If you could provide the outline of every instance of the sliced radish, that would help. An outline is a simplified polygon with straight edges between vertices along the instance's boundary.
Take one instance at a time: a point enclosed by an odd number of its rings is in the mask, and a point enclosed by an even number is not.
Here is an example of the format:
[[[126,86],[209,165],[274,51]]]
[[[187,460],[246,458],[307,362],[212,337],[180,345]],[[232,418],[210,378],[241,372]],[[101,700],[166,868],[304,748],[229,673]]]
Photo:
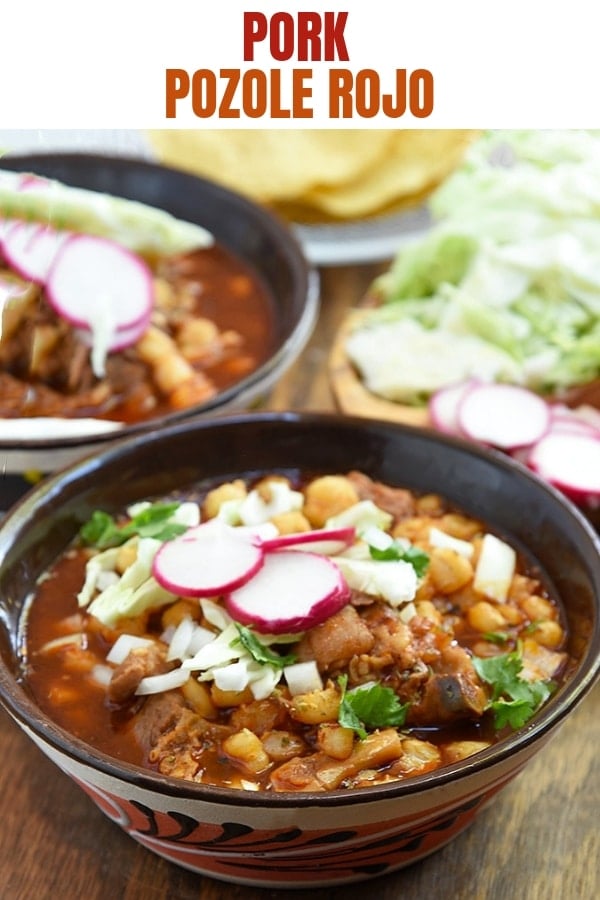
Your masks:
[[[11,268],[23,277],[42,284],[46,281],[48,274],[61,247],[70,236],[69,232],[57,231],[49,226],[37,223],[15,222],[5,233],[3,240],[4,255]]]
[[[232,617],[243,624],[252,626],[262,633],[273,634],[296,633],[321,623],[345,606],[350,601],[350,590],[336,563],[321,555],[293,550],[279,550],[266,555],[264,564],[258,573],[241,587],[225,596],[225,605]]]
[[[582,433],[551,431],[535,444],[530,453],[529,464],[534,471],[577,501],[587,501],[600,497],[600,438]]]
[[[153,560],[152,573],[157,582],[167,590],[181,596],[202,597],[215,596],[233,590],[242,585],[256,574],[263,564],[264,554],[260,545],[250,533],[240,533],[217,518],[189,530],[183,535],[162,545]]]
[[[353,544],[356,536],[356,530],[352,527],[342,527],[338,528],[324,528],[305,532],[280,535],[262,540],[262,545],[265,551],[279,550],[284,548],[291,549],[307,549],[314,553],[326,555],[334,555],[340,553]]]
[[[132,326],[120,329],[114,332],[109,344],[110,352],[116,352],[137,343],[146,331],[150,323],[150,316],[144,319]],[[94,335],[88,328],[76,328],[75,332],[81,341],[90,347],[94,347]]]
[[[0,218],[0,249],[3,250],[4,237],[9,230],[13,227],[14,220]]]
[[[52,187],[53,183],[52,181],[41,176],[30,173],[26,173],[21,177],[18,188],[21,191],[46,189]]]
[[[519,386],[499,384],[481,384],[467,391],[459,405],[458,414],[459,425],[465,437],[503,449],[514,449],[536,443],[547,431],[550,424],[550,411],[548,405],[539,395]]]
[[[586,422],[595,428],[600,431],[600,409],[599,409],[588,404],[584,404],[572,409],[572,414],[579,420]]]
[[[509,451],[509,455],[523,465],[527,466],[529,463],[529,459],[531,451],[531,446],[520,447],[516,448]]]
[[[462,435],[458,414],[459,407],[467,392],[480,383],[473,380],[469,380],[445,386],[437,391],[431,396],[429,403],[429,412],[432,423],[437,430],[457,436]]]
[[[600,430],[595,428],[591,425],[575,419],[558,418],[551,421],[549,430],[553,433],[561,433],[580,434],[592,437],[600,437]]]
[[[60,315],[72,324],[82,328],[92,328],[100,315],[105,315],[117,331],[127,331],[148,318],[151,312],[153,303],[153,283],[151,270],[142,259],[113,241],[93,236],[77,234],[72,236],[63,244],[49,272],[46,287],[49,302]]]
[[[551,409],[551,415],[550,430],[555,431],[565,431],[586,434],[590,436],[600,436],[600,428],[596,427],[592,422],[585,419],[573,412],[573,414],[567,410],[557,410]]]

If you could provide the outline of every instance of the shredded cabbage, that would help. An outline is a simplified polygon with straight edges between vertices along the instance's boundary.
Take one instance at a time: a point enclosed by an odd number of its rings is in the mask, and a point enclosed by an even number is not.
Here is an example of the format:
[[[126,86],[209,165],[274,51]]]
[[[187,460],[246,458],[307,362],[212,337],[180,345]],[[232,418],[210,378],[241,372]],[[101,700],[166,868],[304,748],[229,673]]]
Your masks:
[[[0,215],[5,218],[12,218],[49,223],[57,228],[110,238],[133,251],[143,254],[169,255],[211,245],[213,241],[212,235],[199,225],[177,219],[165,211],[134,201],[96,191],[68,186],[54,180],[38,178],[27,186],[27,190],[20,190],[23,174],[0,169]]]
[[[409,322],[418,327],[418,341],[425,347],[447,345],[475,377],[518,383],[542,392],[556,393],[600,376],[600,268],[597,261],[600,244],[600,132],[568,131],[490,131],[470,147],[463,165],[436,190],[429,203],[435,224],[423,238],[404,247],[388,271],[375,282],[374,291],[382,305],[360,322],[347,342],[347,352],[373,393],[414,403],[425,402],[437,385],[431,371],[431,353],[416,353],[412,331],[399,331],[396,341],[382,342],[383,325]],[[421,331],[430,334],[430,343],[424,342]],[[465,346],[471,346],[469,360],[464,357]],[[445,384],[455,377],[454,370],[449,372]],[[407,364],[397,365],[404,353]],[[477,343],[463,345],[467,337]],[[489,363],[497,353],[495,367]]]

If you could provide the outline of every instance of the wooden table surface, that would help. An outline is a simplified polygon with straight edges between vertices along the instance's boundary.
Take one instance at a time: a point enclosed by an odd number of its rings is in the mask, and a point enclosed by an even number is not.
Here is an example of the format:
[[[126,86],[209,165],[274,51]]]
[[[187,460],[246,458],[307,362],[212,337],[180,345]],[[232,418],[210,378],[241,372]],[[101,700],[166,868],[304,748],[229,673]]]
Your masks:
[[[319,900],[354,900],[369,893],[382,900],[438,900],[591,900],[600,897],[600,683],[584,700],[558,734],[521,775],[478,817],[476,824],[444,849],[414,866],[370,882],[345,887],[305,891],[264,890],[230,885],[195,875],[166,862],[135,843],[99,812],[89,799],[36,748],[5,715],[0,711],[0,899],[9,900],[240,900],[292,897]],[[268,405],[275,409],[298,408],[325,410],[333,407],[326,374],[327,350],[346,309],[355,303],[378,270],[375,266],[330,268],[322,271],[322,305],[318,328],[299,361],[277,387]]]

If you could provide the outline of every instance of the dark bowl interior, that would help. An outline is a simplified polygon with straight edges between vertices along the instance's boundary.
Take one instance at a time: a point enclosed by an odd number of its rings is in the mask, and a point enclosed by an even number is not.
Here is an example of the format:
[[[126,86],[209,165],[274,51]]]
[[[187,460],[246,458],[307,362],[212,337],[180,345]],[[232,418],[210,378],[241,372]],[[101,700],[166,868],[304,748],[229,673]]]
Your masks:
[[[23,155],[8,155],[1,158],[0,167],[4,169],[31,172],[58,180],[68,185],[106,193],[141,202],[166,211],[179,218],[202,226],[212,233],[218,242],[252,266],[263,278],[273,297],[275,308],[274,353],[263,365],[247,377],[200,406],[127,427],[120,434],[131,434],[147,430],[157,424],[175,421],[199,413],[206,413],[228,404],[276,371],[295,349],[299,349],[311,331],[318,309],[317,276],[310,268],[296,239],[286,224],[269,211],[239,195],[210,181],[154,163],[137,159],[82,153],[38,153]],[[81,441],[76,438],[52,442],[67,445]],[[98,442],[114,439],[114,434],[98,436]]]
[[[426,492],[437,492],[504,535],[540,564],[548,580],[563,600],[571,635],[570,652],[578,662],[568,684],[558,691],[528,727],[481,756],[481,761],[468,764],[471,771],[532,741],[557,725],[590,689],[600,670],[600,543],[588,521],[560,495],[514,461],[433,432],[375,421],[316,414],[252,413],[196,421],[123,441],[47,480],[18,503],[0,527],[0,697],[15,716],[60,746],[66,746],[61,730],[43,722],[14,677],[18,675],[17,652],[22,607],[37,579],[68,543],[95,508],[117,511],[134,501],[216,478],[225,479],[244,473],[281,471],[310,473],[345,472],[355,467],[382,481]],[[457,772],[457,765],[426,779],[429,786],[441,783]],[[399,793],[418,789],[419,779],[391,788]],[[76,756],[89,759],[89,748],[74,742]],[[193,785],[185,789],[197,794],[204,786]],[[311,802],[307,794],[298,803]]]

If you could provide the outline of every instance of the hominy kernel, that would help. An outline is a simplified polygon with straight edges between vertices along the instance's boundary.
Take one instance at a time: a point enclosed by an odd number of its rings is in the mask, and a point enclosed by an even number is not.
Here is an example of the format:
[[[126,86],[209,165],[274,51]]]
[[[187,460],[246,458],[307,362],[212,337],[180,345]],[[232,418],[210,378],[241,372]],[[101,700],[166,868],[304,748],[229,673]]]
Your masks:
[[[356,490],[350,481],[344,476],[329,475],[317,478],[310,482],[305,490],[305,503],[302,511],[313,527],[323,527],[329,518],[338,514],[356,504],[359,500]]]
[[[351,755],[354,744],[354,734],[352,730],[333,723],[324,723],[319,726],[317,736],[317,744],[320,750],[333,759],[341,760],[346,759]]]
[[[215,718],[217,714],[216,708],[212,700],[209,688],[204,684],[199,682],[194,678],[189,678],[187,682],[182,686],[181,690],[186,700],[193,708],[196,713],[204,718]]]
[[[417,599],[415,603],[417,614],[439,625],[441,624],[442,618],[441,614],[434,604],[429,600],[423,600]]]
[[[292,698],[290,705],[290,714],[297,721],[307,724],[319,724],[325,722],[336,721],[338,716],[340,697],[337,690],[332,687],[300,694]]]
[[[235,481],[225,483],[208,492],[203,504],[203,509],[204,515],[208,518],[213,518],[217,516],[223,503],[232,500],[243,500],[247,494],[247,490],[244,481],[240,479],[233,480]]]
[[[506,621],[500,610],[492,604],[486,601],[481,601],[476,603],[468,609],[466,614],[469,624],[477,631],[484,633],[499,631],[506,627]]]
[[[268,768],[271,762],[259,738],[249,729],[243,729],[242,731],[232,734],[224,740],[222,746],[223,750],[233,761],[237,762],[253,773],[258,773]]]
[[[119,548],[115,565],[116,571],[121,574],[134,563],[137,557],[137,541],[126,543]]]
[[[546,598],[533,594],[523,598],[520,605],[530,621],[535,622],[541,620],[545,620],[553,618],[554,612],[552,605]]]
[[[436,548],[431,554],[428,572],[433,583],[441,592],[447,594],[460,589],[469,583],[473,576],[473,568],[469,560],[449,548]]]
[[[563,637],[563,630],[557,622],[552,620],[547,620],[536,623],[535,627],[531,634],[536,641],[543,646],[549,649],[555,649],[562,643]]]

